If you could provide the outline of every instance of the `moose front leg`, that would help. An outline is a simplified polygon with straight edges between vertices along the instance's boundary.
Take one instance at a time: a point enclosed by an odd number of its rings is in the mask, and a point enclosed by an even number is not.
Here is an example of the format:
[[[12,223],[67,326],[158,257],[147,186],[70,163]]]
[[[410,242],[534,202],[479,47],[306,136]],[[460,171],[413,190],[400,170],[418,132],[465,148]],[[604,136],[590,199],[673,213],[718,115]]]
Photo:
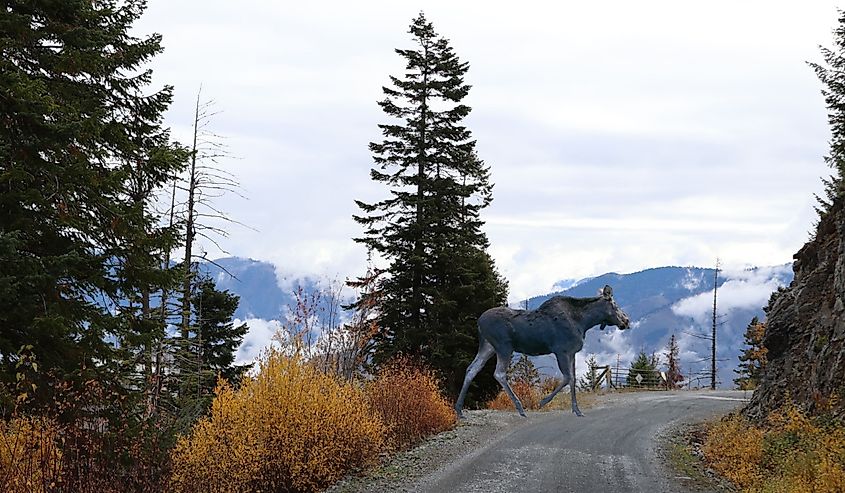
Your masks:
[[[573,354],[570,359],[571,360],[569,368],[570,386],[571,402],[572,412],[577,416],[582,417],[583,415],[579,408],[577,404],[576,398],[575,375],[575,355]]]

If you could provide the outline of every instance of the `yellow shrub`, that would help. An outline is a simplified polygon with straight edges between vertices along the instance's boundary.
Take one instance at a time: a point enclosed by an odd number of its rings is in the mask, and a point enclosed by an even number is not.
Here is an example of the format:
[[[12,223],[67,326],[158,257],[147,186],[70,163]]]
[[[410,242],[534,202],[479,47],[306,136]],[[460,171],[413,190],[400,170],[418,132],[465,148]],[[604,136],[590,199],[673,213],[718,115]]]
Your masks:
[[[58,432],[56,424],[49,419],[37,417],[16,417],[7,422],[0,423],[0,491],[12,493],[20,492],[32,493],[54,490],[61,479],[61,452],[57,446]]]
[[[794,492],[832,493],[845,491],[845,427],[833,421],[828,421],[821,417],[810,417],[790,402],[781,409],[771,414],[763,427],[754,426],[739,416],[731,416],[710,428],[704,447],[705,457],[717,471],[747,491],[787,493]]]
[[[263,357],[256,377],[245,381],[237,392],[224,383],[218,386],[210,417],[202,419],[188,436],[180,438],[173,452],[173,472],[170,489],[179,492],[318,491],[333,483],[350,471],[374,463],[384,445],[384,425],[370,414],[363,393],[353,385],[321,372],[297,358],[271,351]]]
[[[705,456],[715,470],[733,482],[741,487],[747,487],[759,482],[762,477],[760,466],[762,455],[761,443],[763,436],[762,431],[752,426],[740,416],[731,415],[713,426],[710,430],[704,444],[703,449]]]
[[[395,449],[404,449],[430,435],[444,431],[453,427],[456,421],[456,416],[452,407],[440,391],[437,379],[432,371],[412,363],[405,359],[398,359],[384,367],[379,373],[376,379],[366,386],[366,396],[372,411],[386,424],[390,443]]]

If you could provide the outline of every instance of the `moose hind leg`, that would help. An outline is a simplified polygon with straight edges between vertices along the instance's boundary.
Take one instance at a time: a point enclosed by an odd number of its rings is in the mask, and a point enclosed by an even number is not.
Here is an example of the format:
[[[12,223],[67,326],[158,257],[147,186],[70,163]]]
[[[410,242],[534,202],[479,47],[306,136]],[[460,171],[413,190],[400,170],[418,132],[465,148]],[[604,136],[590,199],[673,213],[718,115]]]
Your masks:
[[[571,396],[572,412],[577,416],[582,417],[583,415],[579,408],[577,404],[576,398],[575,379],[575,355],[573,354],[571,358],[570,366],[569,370],[570,380],[570,390]]]
[[[480,343],[477,355],[467,369],[463,385],[455,405],[455,410],[459,418],[463,418],[462,409],[463,405],[469,386],[473,380],[482,369],[486,363],[495,352],[493,346],[487,340],[482,339]]]
[[[540,401],[539,405],[540,409],[550,402],[570,381],[568,369],[569,367],[569,358],[566,354],[560,353],[562,354],[556,354],[557,361],[562,374],[562,379],[559,385],[547,396]]]
[[[512,390],[507,381],[507,371],[511,358],[511,354],[497,353],[497,363],[494,375],[495,378],[500,384],[508,396],[514,404],[517,411],[521,416],[526,417],[526,415],[521,402]]]

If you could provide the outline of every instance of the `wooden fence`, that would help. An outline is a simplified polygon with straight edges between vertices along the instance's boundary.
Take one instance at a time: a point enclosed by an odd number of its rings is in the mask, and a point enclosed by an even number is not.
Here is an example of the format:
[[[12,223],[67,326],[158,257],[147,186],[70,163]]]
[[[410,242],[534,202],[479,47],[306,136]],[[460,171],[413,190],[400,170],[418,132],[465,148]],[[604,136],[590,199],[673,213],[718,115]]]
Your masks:
[[[609,389],[671,390],[670,389],[682,388],[678,381],[670,384],[666,372],[655,370],[638,370],[626,368],[615,368],[609,365],[604,366],[598,366],[591,368],[590,372],[596,375],[595,379],[590,379],[592,384],[590,390],[596,391],[602,388]]]

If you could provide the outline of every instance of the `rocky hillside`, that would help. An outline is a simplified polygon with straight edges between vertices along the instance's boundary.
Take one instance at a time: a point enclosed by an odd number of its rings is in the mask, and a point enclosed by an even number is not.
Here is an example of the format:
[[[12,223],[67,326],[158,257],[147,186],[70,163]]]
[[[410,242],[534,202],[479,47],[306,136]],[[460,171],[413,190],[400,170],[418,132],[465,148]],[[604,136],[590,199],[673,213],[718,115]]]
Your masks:
[[[767,310],[768,324],[764,344],[768,349],[769,363],[760,386],[743,412],[752,419],[760,419],[783,402],[787,393],[801,406],[811,411],[817,411],[832,396],[836,396],[835,412],[840,420],[845,420],[845,304],[845,201],[839,199],[820,221],[816,234],[794,257],[794,279],[788,288],[773,295]]]

